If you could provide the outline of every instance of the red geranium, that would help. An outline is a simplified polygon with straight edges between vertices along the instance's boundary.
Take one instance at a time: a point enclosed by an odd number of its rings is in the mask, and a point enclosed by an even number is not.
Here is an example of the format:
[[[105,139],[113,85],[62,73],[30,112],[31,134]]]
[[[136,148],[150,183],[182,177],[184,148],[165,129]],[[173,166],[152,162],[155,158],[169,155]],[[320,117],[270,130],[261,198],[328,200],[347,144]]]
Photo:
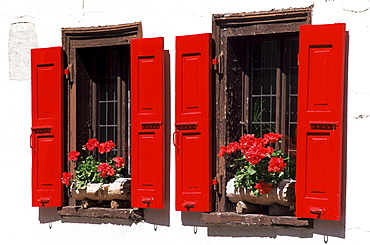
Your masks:
[[[242,153],[246,154],[245,155],[247,161],[254,165],[258,164],[261,160],[267,156],[265,149],[262,147],[252,147]]]
[[[125,166],[125,163],[123,158],[118,156],[114,158],[113,159],[114,163],[115,161],[115,166],[119,168]]]
[[[68,155],[68,160],[72,161],[76,161],[77,160],[79,155],[80,155],[80,153],[76,151],[71,151]]]
[[[62,184],[66,185],[70,185],[71,180],[72,178],[72,174],[68,172],[63,172],[62,175]]]
[[[98,152],[101,154],[105,153],[106,151],[105,145],[107,144],[104,143],[100,143],[98,147]]]
[[[99,146],[99,140],[98,142],[96,138],[92,138],[90,139],[89,139],[85,146],[87,150],[88,149],[90,151],[95,150],[93,149]]]
[[[104,147],[106,147],[106,151],[107,153],[111,151],[111,150],[115,148],[116,144],[111,140],[105,142],[106,146]]]
[[[284,171],[287,164],[285,163],[283,158],[279,157],[272,157],[269,163],[268,170],[270,172],[282,172]]]
[[[104,143],[100,143],[98,147],[98,152],[101,154],[105,153],[109,153],[116,145],[115,144],[112,140],[109,140]]]
[[[81,153],[76,151],[71,151],[68,155],[68,160],[75,161],[75,166],[73,180],[70,173],[62,173],[62,184],[69,185],[71,181],[75,189],[86,189],[90,183],[97,183],[106,184],[114,182],[118,178],[127,178],[127,171],[125,168],[125,163],[124,158],[111,154],[107,154],[96,156],[97,152],[101,154],[111,152],[116,145],[112,140],[100,143],[96,138],[91,138],[81,147],[85,152]]]
[[[282,134],[276,133],[269,133],[264,135],[264,140],[265,138],[268,142],[269,143],[274,143],[279,141],[283,136]]]
[[[233,167],[237,166],[235,176],[235,185],[238,187],[244,187],[252,190],[255,195],[265,194],[269,192],[271,184],[276,184],[285,178],[289,178],[294,177],[294,172],[291,171],[291,168],[286,168],[289,157],[280,150],[276,150],[268,144],[281,143],[282,134],[274,133],[268,133],[261,138],[257,138],[252,134],[246,134],[242,136],[238,142],[233,142],[226,146],[221,146],[218,154],[219,158],[226,154],[231,154],[238,151],[243,154],[243,156],[235,155],[238,157],[235,162],[236,163],[229,166]],[[277,172],[284,172],[281,174],[274,174]]]
[[[104,178],[108,176],[113,176],[115,173],[115,171],[112,166],[108,165],[110,164],[104,162],[104,163],[99,164],[97,168],[97,172],[102,172],[98,175]]]
[[[222,146],[222,148],[221,146],[218,154],[218,157],[222,157],[225,153],[226,154],[227,147],[226,146]]]
[[[259,194],[264,195],[262,194],[266,194],[270,192],[272,188],[271,189],[272,184],[268,183],[264,183],[266,182],[264,180],[260,180],[259,183],[258,183],[253,187],[256,188],[259,192]]]

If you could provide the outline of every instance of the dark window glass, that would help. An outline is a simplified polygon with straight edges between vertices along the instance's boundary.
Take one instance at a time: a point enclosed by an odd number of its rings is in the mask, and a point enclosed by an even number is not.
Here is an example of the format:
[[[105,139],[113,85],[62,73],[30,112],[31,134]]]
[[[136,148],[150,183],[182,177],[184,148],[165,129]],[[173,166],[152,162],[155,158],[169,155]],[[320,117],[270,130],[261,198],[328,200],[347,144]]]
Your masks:
[[[246,58],[246,69],[248,76],[248,80],[247,84],[249,93],[249,98],[246,103],[248,119],[244,120],[250,122],[247,130],[257,137],[261,137],[268,132],[277,132],[283,134],[285,143],[283,147],[284,151],[293,155],[295,151],[297,120],[297,84],[298,68],[297,64],[298,44],[298,37],[290,35],[275,36],[246,39],[246,45],[247,49]]]

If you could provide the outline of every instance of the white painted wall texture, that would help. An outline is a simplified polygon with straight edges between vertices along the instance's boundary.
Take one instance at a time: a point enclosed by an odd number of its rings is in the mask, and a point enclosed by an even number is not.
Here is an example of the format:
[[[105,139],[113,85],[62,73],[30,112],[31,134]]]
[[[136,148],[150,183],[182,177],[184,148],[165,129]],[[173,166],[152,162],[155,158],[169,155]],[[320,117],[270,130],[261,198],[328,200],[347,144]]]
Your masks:
[[[324,235],[329,235],[327,244],[368,244],[370,236],[370,215],[368,211],[370,161],[367,155],[369,151],[370,99],[369,59],[370,55],[370,0],[261,0],[257,1],[233,0],[189,0],[185,1],[145,0],[128,1],[124,0],[64,0],[13,0],[1,1],[0,16],[0,144],[2,158],[1,165],[0,209],[2,213],[0,220],[1,228],[0,232],[1,244],[125,244],[220,244],[324,244]],[[169,50],[171,57],[171,104],[174,105],[175,36],[207,32],[211,32],[211,14],[248,12],[299,7],[307,7],[313,5],[313,24],[346,23],[350,38],[349,44],[348,87],[348,128],[346,198],[345,220],[340,222],[316,221],[313,230],[285,228],[263,228],[255,227],[225,228],[212,228],[200,223],[200,213],[183,213],[174,211],[174,152],[171,148],[170,208],[166,210],[147,210],[145,214],[146,222],[130,225],[105,224],[84,220],[69,222],[61,222],[54,208],[31,208],[31,151],[29,147],[29,139],[31,123],[30,84],[30,64],[29,49],[35,47],[61,46],[61,28],[99,26],[142,22],[144,37],[154,37],[163,36],[165,40],[165,49]],[[174,107],[172,106],[171,126],[174,121]],[[158,224],[158,229],[154,230],[154,224]],[[197,225],[197,234],[193,232]]]

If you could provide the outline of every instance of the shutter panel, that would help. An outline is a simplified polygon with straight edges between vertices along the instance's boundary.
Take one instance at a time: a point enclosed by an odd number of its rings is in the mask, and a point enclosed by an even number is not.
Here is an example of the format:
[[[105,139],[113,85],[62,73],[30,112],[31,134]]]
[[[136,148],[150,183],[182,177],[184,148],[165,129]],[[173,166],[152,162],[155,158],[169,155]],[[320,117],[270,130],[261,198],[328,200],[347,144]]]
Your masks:
[[[61,181],[61,175],[63,167],[64,153],[63,144],[63,79],[62,58],[63,51],[62,47],[51,47],[53,48],[31,49],[31,73],[32,107],[32,132],[31,137],[32,159],[32,207],[58,207],[63,205],[63,189]]]
[[[173,139],[176,147],[176,211],[211,211],[212,207],[211,188],[211,107],[211,34],[204,34],[185,36],[180,36],[176,37],[176,121],[175,125],[176,129]]]
[[[131,203],[133,207],[148,208],[164,208],[164,113],[164,38],[131,39],[131,120],[131,170],[132,180]]]
[[[299,66],[298,117],[297,158],[296,213],[297,217],[315,218],[331,220],[341,220],[341,203],[343,152],[343,132],[345,127],[344,114],[345,59],[346,49],[346,37],[345,24],[332,24],[330,25],[311,25],[301,26],[300,35]]]

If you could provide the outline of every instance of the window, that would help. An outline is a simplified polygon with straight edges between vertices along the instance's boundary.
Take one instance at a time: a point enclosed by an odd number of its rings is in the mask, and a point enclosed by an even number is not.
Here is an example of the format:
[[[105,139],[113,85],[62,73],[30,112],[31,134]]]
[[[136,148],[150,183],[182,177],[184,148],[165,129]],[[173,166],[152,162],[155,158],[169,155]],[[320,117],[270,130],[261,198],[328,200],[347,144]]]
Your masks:
[[[176,211],[235,211],[235,205],[226,198],[226,184],[234,175],[234,171],[227,160],[215,157],[220,147],[239,140],[244,133],[252,133],[260,135],[273,131],[285,134],[285,145],[282,149],[293,157],[298,153],[297,165],[300,169],[297,173],[296,197],[297,217],[339,220],[341,181],[329,180],[333,175],[331,171],[335,171],[340,177],[342,166],[342,130],[332,130],[339,125],[346,126],[343,122],[343,104],[345,41],[345,24],[324,25],[310,26],[310,8],[253,13],[214,15],[213,38],[215,43],[213,64],[214,70],[213,78],[214,86],[209,86],[209,75],[211,60],[208,49],[211,45],[208,34],[202,34],[176,37],[176,130],[173,136],[176,149]],[[214,190],[215,208],[209,207],[211,196],[209,192],[211,182]],[[223,216],[217,213],[206,217],[213,220]],[[299,220],[293,217],[295,225],[307,226],[307,222],[301,225]],[[300,49],[300,68],[298,73],[298,45]],[[208,155],[211,141],[214,154]],[[332,167],[330,172],[324,170],[329,163]],[[215,179],[208,178],[213,169]],[[331,204],[338,208],[330,213]],[[322,185],[317,182],[316,178],[321,178]],[[320,177],[316,170],[321,168]],[[210,124],[214,130],[209,132]],[[196,167],[197,175],[192,172]],[[230,220],[227,212],[225,219]],[[212,117],[207,116],[212,110]],[[210,118],[214,120],[212,126]],[[334,161],[325,161],[329,158]]]
[[[278,132],[288,136],[292,140],[287,144],[282,144],[285,152],[295,152],[297,120],[297,88],[298,66],[297,61],[299,34],[300,25],[310,24],[310,8],[266,12],[235,14],[231,14],[226,17],[222,15],[214,15],[213,30],[215,41],[215,54],[220,63],[215,76],[216,106],[215,128],[222,129],[215,133],[218,139],[214,149],[219,149],[220,146],[239,140],[240,136],[246,133],[252,133],[259,136],[269,131]],[[215,173],[219,186],[216,201],[216,211],[233,211],[234,207],[228,200],[223,191],[226,187],[226,183],[233,175],[227,168],[228,163],[224,162],[224,159],[217,158]]]
[[[164,61],[163,38],[141,38],[141,23],[93,28],[62,29],[68,59],[72,72],[70,82],[68,102],[69,108],[68,146],[70,150],[85,143],[88,138],[97,137],[99,141],[112,140],[117,144],[117,154],[124,157],[130,168],[131,178],[131,203],[132,207],[153,208],[163,208],[164,190],[164,159],[165,155],[164,130],[166,123],[164,117]],[[69,166],[70,171],[75,166]],[[152,178],[154,173],[157,178]]]
[[[67,54],[70,73],[69,82],[67,104],[68,119],[67,126],[67,146],[66,153],[76,148],[76,146],[84,145],[89,138],[96,138],[102,142],[109,140],[113,140],[117,145],[112,154],[125,157],[125,162],[130,163],[129,155],[130,147],[129,127],[130,117],[129,109],[130,83],[130,40],[141,36],[141,27],[139,23],[125,25],[94,28],[74,28],[62,29],[65,50]],[[74,166],[68,166],[68,169],[73,172]],[[70,200],[70,205],[75,205],[74,201]],[[108,38],[104,37],[106,34]]]
[[[63,47],[55,47],[32,50],[32,93],[33,123],[31,139],[31,145],[33,149],[33,206],[58,207],[65,205],[72,206],[72,210],[65,206],[61,211],[61,215],[76,214],[73,208],[77,202],[72,198],[62,198],[63,190],[60,179],[63,171],[74,172],[75,167],[73,162],[67,163],[67,153],[86,143],[89,138],[97,137],[99,141],[113,140],[117,145],[115,154],[124,155],[131,168],[131,203],[132,207],[160,208],[164,207],[165,127],[167,123],[164,115],[165,107],[165,56],[163,38],[141,38],[141,23],[114,26],[62,29]],[[133,218],[130,213],[105,211],[100,211],[105,218],[107,212],[117,218]],[[95,217],[93,213],[78,211],[82,216]]]
[[[341,177],[342,171],[342,133],[345,128],[343,100],[346,34],[344,24],[322,25],[310,25],[310,8],[253,13],[213,15],[213,37],[215,41],[214,107],[214,147],[216,151],[222,146],[238,140],[244,133],[251,133],[260,136],[271,131],[286,135],[282,150],[294,157],[298,152],[297,164],[296,205],[297,217],[340,220],[341,181],[330,180],[332,173],[327,172],[328,166]],[[226,182],[234,176],[233,170],[228,167],[230,163],[223,158],[216,158],[215,175],[217,182],[215,211],[235,211],[235,205],[230,202],[225,194]],[[203,221],[220,224],[225,221],[211,214],[204,216]],[[235,222],[249,223],[244,218],[235,216]],[[328,213],[331,205],[336,206],[335,211]],[[336,130],[337,125],[343,125],[342,129]],[[329,156],[331,161],[325,161]],[[317,175],[317,169],[322,169]],[[321,185],[325,181],[325,187]],[[233,219],[229,215],[228,220]]]

